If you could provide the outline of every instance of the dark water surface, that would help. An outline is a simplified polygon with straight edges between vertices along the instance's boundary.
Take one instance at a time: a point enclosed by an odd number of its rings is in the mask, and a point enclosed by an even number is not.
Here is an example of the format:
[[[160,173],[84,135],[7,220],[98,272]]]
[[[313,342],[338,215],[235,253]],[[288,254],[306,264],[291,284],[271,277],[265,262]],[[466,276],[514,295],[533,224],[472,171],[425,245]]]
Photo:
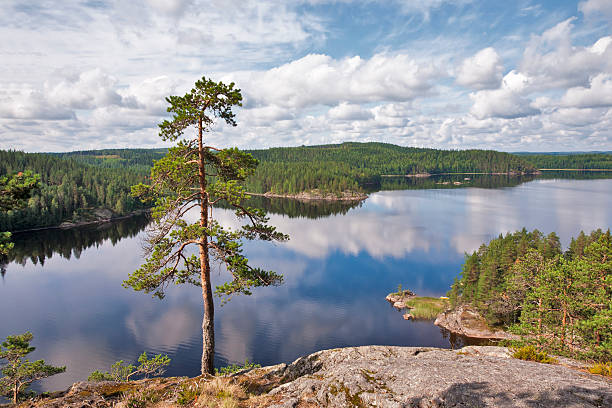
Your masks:
[[[524,228],[558,233],[565,248],[578,231],[612,227],[612,179],[578,180],[538,179],[496,188],[481,179],[477,187],[449,188],[452,184],[440,184],[441,188],[374,192],[364,203],[349,205],[260,200],[260,204],[271,208],[271,222],[292,238],[286,244],[250,243],[245,248],[252,263],[284,273],[285,283],[281,287],[257,289],[252,297],[237,297],[221,308],[217,301],[216,318],[217,367],[247,359],[264,365],[286,362],[320,349],[371,344],[450,347],[449,339],[429,321],[405,321],[383,298],[400,284],[422,295],[443,296],[460,270],[464,254],[499,234]],[[84,378],[95,369],[107,369],[116,360],[134,361],[142,351],[167,353],[173,360],[168,375],[198,375],[200,362],[202,301],[199,287],[172,287],[163,301],[121,287],[121,282],[142,263],[141,239],[147,219],[140,217],[102,226],[15,234],[16,247],[11,259],[2,265],[0,289],[0,338],[32,330],[37,349],[31,357],[67,367],[67,372],[43,382],[42,389],[59,389]],[[214,214],[232,226],[231,213],[216,208]],[[217,284],[227,278],[221,269],[213,269]]]

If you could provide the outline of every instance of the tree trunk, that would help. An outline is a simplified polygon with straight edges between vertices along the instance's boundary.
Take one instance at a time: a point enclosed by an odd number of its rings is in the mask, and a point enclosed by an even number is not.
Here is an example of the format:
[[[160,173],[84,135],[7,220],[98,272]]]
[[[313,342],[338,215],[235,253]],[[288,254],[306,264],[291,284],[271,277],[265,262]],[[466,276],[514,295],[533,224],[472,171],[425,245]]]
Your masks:
[[[213,296],[210,279],[210,272],[208,246],[208,237],[204,233],[200,240],[199,247],[201,274],[201,282],[204,312],[202,325],[203,349],[201,363],[201,374],[214,374],[214,307]],[[199,121],[198,146],[199,156],[198,160],[199,172],[200,196],[200,226],[204,227],[208,227],[208,200],[204,154],[202,139],[202,120],[200,117]]]

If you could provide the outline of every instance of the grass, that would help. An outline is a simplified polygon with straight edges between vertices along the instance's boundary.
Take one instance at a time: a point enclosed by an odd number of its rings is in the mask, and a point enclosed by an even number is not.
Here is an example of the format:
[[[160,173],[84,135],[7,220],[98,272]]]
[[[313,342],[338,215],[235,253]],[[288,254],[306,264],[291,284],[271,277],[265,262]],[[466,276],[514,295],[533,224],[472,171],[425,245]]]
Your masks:
[[[609,377],[612,377],[612,362],[606,362],[604,363],[597,363],[588,369],[589,373],[596,374]]]
[[[433,320],[442,312],[447,308],[447,301],[443,299],[431,297],[414,297],[406,301],[406,305],[410,310],[410,315],[415,319],[424,319]]]
[[[526,346],[514,349],[512,356],[515,358],[528,361],[533,361],[541,363],[550,364],[556,364],[557,362],[556,358],[551,357],[544,351],[538,351],[534,346],[528,345],[530,346]]]

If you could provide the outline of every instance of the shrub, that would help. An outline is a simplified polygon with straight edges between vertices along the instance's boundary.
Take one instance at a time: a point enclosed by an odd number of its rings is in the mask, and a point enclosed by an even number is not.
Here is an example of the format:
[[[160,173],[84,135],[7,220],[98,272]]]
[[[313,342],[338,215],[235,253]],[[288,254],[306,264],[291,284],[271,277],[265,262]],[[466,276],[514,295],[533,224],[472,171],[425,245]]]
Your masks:
[[[0,371],[0,396],[5,396],[10,397],[15,405],[20,398],[26,398],[32,394],[26,388],[33,382],[57,374],[65,372],[66,367],[56,367],[46,364],[43,359],[32,362],[24,358],[28,354],[34,351],[35,347],[30,346],[30,342],[33,338],[32,333],[27,332],[23,334],[12,336],[7,336],[6,340],[0,345],[0,359],[5,359],[7,362]]]
[[[558,363],[556,359],[547,355],[546,351],[539,351],[533,346],[529,345],[515,349],[514,348],[512,356],[515,358],[528,361],[533,361],[541,363],[549,364],[553,364]]]
[[[171,361],[167,355],[158,354],[150,360],[145,352],[143,352],[138,359],[139,366],[131,365],[124,365],[123,360],[115,362],[111,367],[110,372],[102,372],[97,370],[91,373],[88,378],[88,381],[128,381],[133,377],[138,376],[142,376],[146,378],[150,376],[159,376],[164,373]]]
[[[234,364],[218,369],[215,368],[215,375],[219,375],[224,376],[233,374],[240,371],[245,370],[256,368],[260,368],[261,365],[249,362],[248,358],[243,365]]]
[[[612,377],[612,362],[605,362],[603,363],[597,363],[588,369],[589,373],[596,374],[604,376]]]

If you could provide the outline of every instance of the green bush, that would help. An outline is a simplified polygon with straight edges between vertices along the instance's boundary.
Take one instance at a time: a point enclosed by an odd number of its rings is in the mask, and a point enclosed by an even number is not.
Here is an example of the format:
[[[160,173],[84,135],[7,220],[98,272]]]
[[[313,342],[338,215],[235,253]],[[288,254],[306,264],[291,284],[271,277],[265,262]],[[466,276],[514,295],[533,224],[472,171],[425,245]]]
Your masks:
[[[555,358],[548,356],[545,351],[539,351],[533,346],[529,345],[515,349],[513,349],[513,354],[511,355],[515,358],[528,361],[533,361],[541,363],[550,364],[555,364],[558,362]]]
[[[248,358],[243,365],[234,364],[218,369],[215,368],[215,375],[222,375],[220,376],[230,375],[240,371],[255,368],[260,368],[261,365],[249,362]]]
[[[589,373],[596,374],[604,376],[612,377],[612,362],[606,362],[604,363],[597,363],[588,369]]]
[[[163,374],[171,361],[167,355],[158,354],[151,359],[149,359],[145,351],[143,352],[138,359],[139,366],[131,365],[124,365],[123,360],[115,362],[111,367],[110,372],[102,372],[97,370],[91,373],[88,378],[88,381],[128,381],[133,377],[138,376],[142,376],[146,378],[150,376],[159,376]]]

